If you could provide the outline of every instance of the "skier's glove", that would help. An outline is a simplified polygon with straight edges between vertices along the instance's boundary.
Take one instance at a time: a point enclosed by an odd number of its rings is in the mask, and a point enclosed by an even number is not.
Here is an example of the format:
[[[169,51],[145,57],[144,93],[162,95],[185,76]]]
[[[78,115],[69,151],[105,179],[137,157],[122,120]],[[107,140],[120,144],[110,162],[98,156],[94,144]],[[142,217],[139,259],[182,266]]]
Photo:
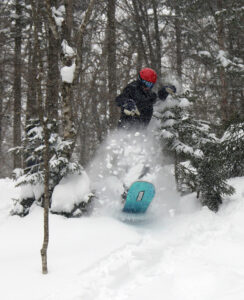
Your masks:
[[[123,112],[128,116],[132,116],[136,115],[140,116],[140,113],[133,99],[127,99],[123,106]]]
[[[166,88],[166,92],[169,94],[174,95],[176,92],[176,87],[172,85],[171,86],[167,86]]]
[[[176,92],[176,87],[174,85],[170,85],[168,86],[163,86],[158,92],[158,96],[161,100],[165,100],[169,94],[174,95]]]

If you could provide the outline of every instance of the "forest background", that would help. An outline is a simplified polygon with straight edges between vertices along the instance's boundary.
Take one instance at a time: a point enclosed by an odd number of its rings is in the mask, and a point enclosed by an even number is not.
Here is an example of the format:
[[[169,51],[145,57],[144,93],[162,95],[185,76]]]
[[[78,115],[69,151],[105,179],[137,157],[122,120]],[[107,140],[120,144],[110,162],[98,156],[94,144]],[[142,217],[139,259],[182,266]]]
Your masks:
[[[66,146],[62,154],[68,161],[74,157],[84,168],[90,162],[99,146],[112,129],[116,127],[119,114],[114,99],[128,83],[136,78],[139,70],[144,67],[150,67],[156,70],[158,79],[155,90],[170,83],[177,85],[179,95],[187,94],[192,103],[190,114],[191,119],[207,122],[218,137],[222,137],[225,131],[238,124],[243,136],[244,105],[242,84],[243,80],[243,8],[241,1],[227,0],[204,1],[190,0],[186,1],[140,0],[75,1],[69,0],[60,1],[52,0],[41,1],[27,0],[4,1],[0,5],[0,20],[1,24],[0,37],[0,155],[0,177],[12,176],[14,170],[28,167],[28,158],[34,148],[28,146],[28,133],[38,122],[60,135]],[[242,170],[236,168],[229,177],[242,175]],[[237,161],[243,163],[243,153],[240,161],[240,154]],[[12,148],[16,148],[14,152],[8,150]]]

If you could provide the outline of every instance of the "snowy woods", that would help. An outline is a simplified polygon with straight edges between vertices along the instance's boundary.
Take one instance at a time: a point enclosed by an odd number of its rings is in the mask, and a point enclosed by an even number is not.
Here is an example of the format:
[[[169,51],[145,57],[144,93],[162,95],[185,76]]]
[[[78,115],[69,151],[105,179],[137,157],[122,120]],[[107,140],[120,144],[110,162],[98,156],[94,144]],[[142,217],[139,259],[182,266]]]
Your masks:
[[[210,289],[213,285],[204,261],[200,267],[204,284],[194,290],[191,283],[199,266],[191,257],[201,260],[203,256],[216,274],[218,265],[224,266],[226,256],[212,255],[215,249],[222,250],[233,244],[234,272],[228,264],[220,276],[221,283],[230,294],[228,300],[243,299],[243,267],[240,262],[244,247],[243,233],[239,231],[243,226],[243,207],[244,145],[243,50],[243,5],[241,0],[109,0],[105,1],[93,0],[1,0],[0,7],[0,183],[2,197],[0,203],[0,231],[7,242],[8,237],[31,228],[30,237],[23,237],[25,247],[20,247],[20,257],[25,257],[27,252],[38,244],[36,227],[43,228],[37,221],[44,212],[44,237],[41,252],[43,274],[47,274],[47,250],[49,243],[49,223],[50,213],[57,248],[51,248],[52,269],[67,269],[67,275],[73,280],[67,287],[65,275],[54,291],[56,281],[52,279],[49,288],[38,299],[144,299],[144,291],[131,292],[136,285],[158,278],[153,289],[170,286],[165,299],[228,299]],[[117,128],[121,107],[116,106],[115,99],[131,81],[136,80],[141,69],[149,67],[156,71],[158,80],[151,90],[156,93],[164,86],[174,86],[177,90],[169,92],[167,99],[155,98],[152,118],[147,128],[127,130]],[[155,187],[156,195],[143,219],[143,226],[132,230],[120,221],[129,186],[136,180],[149,182]],[[17,272],[15,282],[22,290],[29,275],[26,270],[27,277]],[[170,284],[176,269],[183,279],[186,271],[190,285],[179,280]],[[19,248],[18,239],[14,238],[10,247],[4,242],[4,254]],[[119,281],[125,282],[130,291],[115,293]],[[16,298],[15,291],[11,291],[13,297],[8,299],[37,299],[31,295]],[[123,277],[137,278],[129,284]],[[170,229],[176,235],[177,242],[172,239]],[[33,284],[40,287],[39,279],[35,278]],[[59,262],[60,249],[65,259]],[[158,299],[156,292],[147,298]],[[154,236],[144,229],[153,229]],[[25,269],[19,259],[19,269]],[[31,261],[37,261],[32,252]],[[82,288],[76,295],[76,286]],[[235,250],[237,236],[240,241]],[[237,298],[231,296],[235,289]],[[12,278],[13,270],[6,277]],[[82,269],[76,263],[82,261]],[[226,234],[232,237],[225,241]],[[111,281],[115,274],[120,275]],[[242,270],[236,271],[241,264]]]
[[[1,177],[15,175],[18,185],[29,183],[36,186],[44,184],[44,173],[45,133],[48,140],[47,158],[50,170],[49,191],[51,195],[55,186],[68,174],[79,172],[85,167],[89,165],[102,142],[116,126],[119,113],[113,100],[127,83],[136,78],[139,70],[143,67],[148,66],[156,70],[159,78],[155,90],[164,84],[172,83],[177,86],[177,95],[173,100],[169,98],[161,111],[155,113],[155,118],[161,120],[157,134],[162,140],[161,147],[174,159],[176,184],[179,192],[194,191],[212,209],[216,212],[221,201],[221,194],[234,192],[224,183],[227,178],[243,175],[243,117],[244,105],[241,73],[243,69],[243,54],[241,44],[241,23],[244,12],[240,1],[144,1],[49,1],[14,1],[2,1],[0,5],[1,21],[1,68],[0,141]],[[27,195],[28,201],[15,210],[20,215],[27,215],[33,197]],[[41,203],[43,194],[40,190],[35,200]],[[189,105],[181,105],[185,100]]]

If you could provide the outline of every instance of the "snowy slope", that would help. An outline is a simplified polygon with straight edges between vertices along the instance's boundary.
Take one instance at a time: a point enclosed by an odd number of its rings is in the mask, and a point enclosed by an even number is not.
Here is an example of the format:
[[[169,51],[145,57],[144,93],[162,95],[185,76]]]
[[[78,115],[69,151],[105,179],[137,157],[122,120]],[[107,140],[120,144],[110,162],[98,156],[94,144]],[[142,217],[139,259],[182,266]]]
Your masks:
[[[30,215],[22,219],[16,216],[12,217],[8,216],[11,200],[19,192],[14,188],[13,181],[6,179],[0,180],[1,199],[0,204],[0,278],[1,286],[0,295],[3,300],[27,300],[52,299],[76,300],[80,299],[93,300],[151,299],[184,300],[244,300],[244,236],[243,232],[244,222],[244,178],[236,178],[230,181],[236,187],[236,193],[223,204],[219,213],[215,214],[206,209],[196,205],[194,195],[190,195],[179,200],[178,210],[170,210],[162,219],[156,218],[154,222],[134,225],[129,225],[121,222],[112,216],[95,215],[88,218],[68,219],[54,215],[50,215],[50,244],[48,253],[49,275],[42,276],[41,271],[40,249],[42,242],[42,210],[38,207],[34,207]],[[181,209],[186,202],[189,209]]]

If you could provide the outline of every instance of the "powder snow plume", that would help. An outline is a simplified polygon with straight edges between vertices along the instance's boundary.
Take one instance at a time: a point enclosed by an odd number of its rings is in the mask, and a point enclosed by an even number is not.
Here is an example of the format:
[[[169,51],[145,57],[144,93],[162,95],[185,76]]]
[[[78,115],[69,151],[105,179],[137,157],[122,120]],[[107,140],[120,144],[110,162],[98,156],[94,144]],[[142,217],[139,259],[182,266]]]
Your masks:
[[[110,134],[99,148],[94,159],[88,168],[87,171],[92,183],[92,188],[95,192],[97,199],[95,206],[95,211],[104,214],[111,214],[122,209],[123,205],[121,196],[125,190],[135,181],[139,180],[151,182],[155,185],[156,190],[156,194],[154,199],[148,210],[149,213],[160,216],[174,212],[179,204],[179,196],[175,188],[175,183],[172,166],[166,158],[162,154],[160,142],[155,133],[155,126],[150,126],[150,128],[142,131],[134,131],[116,130]]]

